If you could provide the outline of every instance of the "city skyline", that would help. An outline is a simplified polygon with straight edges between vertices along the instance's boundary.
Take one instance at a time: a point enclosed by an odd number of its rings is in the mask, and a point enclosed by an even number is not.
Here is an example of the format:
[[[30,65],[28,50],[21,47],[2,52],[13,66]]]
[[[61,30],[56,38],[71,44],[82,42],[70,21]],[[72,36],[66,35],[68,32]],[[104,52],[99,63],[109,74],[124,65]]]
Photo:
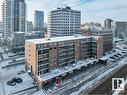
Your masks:
[[[110,18],[114,20],[127,21],[127,13],[125,11],[127,10],[127,6],[126,2],[125,4],[126,0],[118,0],[120,1],[112,0],[108,0],[104,1],[100,0],[63,0],[65,1],[59,0],[55,0],[55,2],[52,2],[53,1],[51,0],[26,0],[27,6],[27,19],[33,21],[34,21],[34,11],[37,10],[44,11],[45,17],[44,19],[46,23],[47,21],[47,15],[48,11],[49,11],[58,7],[62,6],[66,4],[68,6],[72,7],[73,9],[77,9],[81,11],[82,17],[82,22],[89,22],[91,21],[98,22],[102,23],[104,19]],[[0,3],[1,6],[3,0],[1,0]],[[0,20],[1,22],[1,17],[2,16],[0,16]],[[51,5],[50,2],[51,2],[53,3]],[[34,6],[32,5],[37,4]],[[1,15],[1,12],[0,13],[0,14]],[[0,10],[1,11],[1,9]]]

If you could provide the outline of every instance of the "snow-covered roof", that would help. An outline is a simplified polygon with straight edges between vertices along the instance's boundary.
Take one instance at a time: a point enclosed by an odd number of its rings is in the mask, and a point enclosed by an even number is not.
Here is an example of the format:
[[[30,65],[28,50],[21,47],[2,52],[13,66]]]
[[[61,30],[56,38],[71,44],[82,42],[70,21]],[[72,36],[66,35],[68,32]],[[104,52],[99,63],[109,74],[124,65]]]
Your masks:
[[[66,41],[79,39],[83,39],[92,38],[96,38],[97,39],[101,37],[99,36],[83,36],[79,35],[81,36],[70,36],[58,37],[46,38],[38,39],[34,39],[26,40],[26,42],[30,42],[36,44],[50,43],[55,42]]]

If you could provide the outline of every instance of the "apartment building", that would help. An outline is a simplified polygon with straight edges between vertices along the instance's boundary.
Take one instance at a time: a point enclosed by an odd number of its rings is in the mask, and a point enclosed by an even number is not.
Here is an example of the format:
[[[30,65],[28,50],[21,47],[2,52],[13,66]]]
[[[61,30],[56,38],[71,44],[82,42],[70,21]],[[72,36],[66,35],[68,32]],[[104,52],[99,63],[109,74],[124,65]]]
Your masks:
[[[103,36],[104,43],[103,46],[104,44],[103,48],[104,46],[103,50],[104,48],[104,53],[111,51],[113,47],[113,37],[112,30],[110,29],[103,29],[97,30],[99,29],[95,30],[93,29],[91,33],[93,36]]]
[[[18,32],[20,31],[25,32],[25,27],[26,11],[26,5],[25,0],[4,0],[2,4],[2,14],[3,30],[3,37],[5,38],[10,37],[10,34],[11,36],[14,32]]]
[[[119,21],[116,21],[112,22],[112,29],[114,33],[113,33],[115,38],[126,39],[127,35],[127,22]]]
[[[66,7],[64,8],[58,8],[49,12],[48,15],[48,34],[51,36],[73,36],[78,28],[79,29],[80,29],[81,21],[81,13],[80,11],[71,9],[71,7]]]
[[[34,14],[34,30],[39,31],[41,31],[43,29],[44,25],[44,12],[42,11],[36,10]]]
[[[24,52],[25,42],[25,40],[29,39],[33,39],[44,38],[44,32],[40,31],[32,31],[30,32],[24,32],[26,33],[22,32],[16,32],[12,34],[14,35],[10,35],[10,38],[9,36],[7,40],[6,38],[6,43],[8,48],[12,50],[13,53],[19,53]]]
[[[63,78],[62,76],[66,75],[70,72],[73,73],[73,71],[78,69],[81,68],[87,64],[80,64],[76,66],[73,66],[78,62],[81,60],[92,57],[97,58],[99,58],[103,56],[103,37],[99,36],[65,36],[63,37],[46,38],[42,39],[35,39],[27,40],[25,44],[25,60],[26,68],[31,75],[38,83],[39,87],[41,87],[46,84],[49,80],[52,81],[51,83],[53,83],[53,79],[54,80],[59,77]],[[70,68],[70,69],[63,71],[63,68]],[[48,85],[50,85],[49,82]]]
[[[103,46],[104,44],[103,48],[104,46],[103,50],[104,48],[104,53],[111,51],[113,47],[113,33],[111,29],[108,29],[100,27],[92,26],[93,27],[89,27],[85,28],[87,27],[82,27],[82,29],[78,30],[81,35],[86,36],[103,36],[104,43]]]
[[[14,0],[4,0],[2,4],[2,18],[3,28],[2,26],[3,30],[3,34],[2,34],[4,38],[8,37],[9,36],[13,33],[14,29],[13,26],[14,28],[14,18],[13,20],[14,14]]]

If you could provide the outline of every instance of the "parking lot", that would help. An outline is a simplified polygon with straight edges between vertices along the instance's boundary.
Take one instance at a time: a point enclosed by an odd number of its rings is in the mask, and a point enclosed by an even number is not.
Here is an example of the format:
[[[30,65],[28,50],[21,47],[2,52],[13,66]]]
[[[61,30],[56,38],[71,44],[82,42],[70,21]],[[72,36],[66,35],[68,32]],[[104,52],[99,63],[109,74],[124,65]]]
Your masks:
[[[22,92],[26,90],[27,88],[27,90],[33,88],[31,89],[35,89],[34,91],[36,91],[36,85],[34,83],[33,85],[33,80],[29,74],[25,71],[25,64],[18,65],[19,63],[17,65],[15,64],[12,66],[6,66],[11,64],[8,64],[11,62],[13,61],[12,60],[8,60],[8,61],[1,62],[0,65],[0,81],[1,79],[0,84],[0,95],[8,95],[13,93]],[[17,60],[21,60],[21,58],[17,58],[16,60],[19,61]],[[6,68],[1,68],[4,67]],[[15,79],[18,78],[20,79]],[[12,64],[14,63],[10,63]]]

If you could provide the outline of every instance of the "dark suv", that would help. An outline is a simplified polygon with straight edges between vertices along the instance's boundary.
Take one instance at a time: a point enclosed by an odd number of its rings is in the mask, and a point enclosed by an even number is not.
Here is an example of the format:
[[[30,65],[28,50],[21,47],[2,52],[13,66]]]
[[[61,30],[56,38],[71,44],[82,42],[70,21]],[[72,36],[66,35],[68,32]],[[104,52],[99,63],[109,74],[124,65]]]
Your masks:
[[[20,82],[24,81],[20,78],[14,77],[9,81],[6,83],[11,86],[15,86],[17,82],[18,83],[22,83]]]
[[[13,78],[12,79],[12,80],[18,83],[21,83],[22,81],[22,79],[20,78],[15,77]]]
[[[11,86],[15,86],[16,84],[16,82],[12,80],[8,81],[7,84]]]

